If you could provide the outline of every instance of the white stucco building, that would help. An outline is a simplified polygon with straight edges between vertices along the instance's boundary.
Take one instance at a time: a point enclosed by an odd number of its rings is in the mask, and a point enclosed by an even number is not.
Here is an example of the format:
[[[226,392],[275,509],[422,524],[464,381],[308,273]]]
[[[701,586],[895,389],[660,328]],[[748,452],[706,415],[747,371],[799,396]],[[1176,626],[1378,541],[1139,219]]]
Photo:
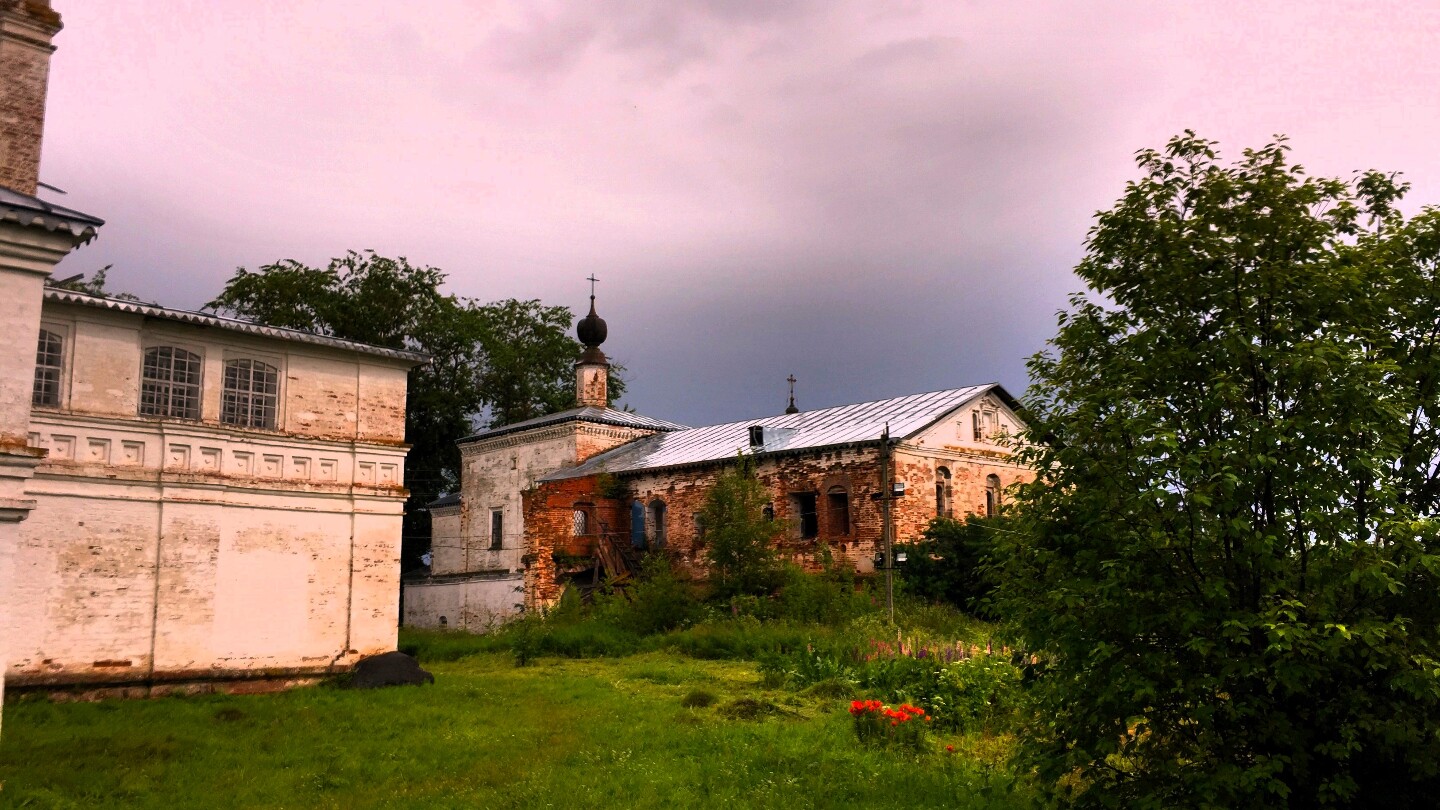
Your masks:
[[[403,504],[404,416],[407,376],[420,355],[223,318],[46,288],[40,317],[27,444],[46,452],[26,490],[37,506],[21,526],[13,561],[8,623],[10,688],[86,684],[154,688],[229,680],[295,680],[346,667],[360,656],[395,649],[397,627],[400,524]]]
[[[48,287],[50,272],[69,252],[95,238],[103,221],[36,197],[49,61],[62,21],[45,0],[0,0],[0,442],[0,689],[91,690],[127,694],[220,688],[254,689],[288,685],[348,667],[361,656],[393,649],[396,643],[407,377],[423,355],[201,314]]]

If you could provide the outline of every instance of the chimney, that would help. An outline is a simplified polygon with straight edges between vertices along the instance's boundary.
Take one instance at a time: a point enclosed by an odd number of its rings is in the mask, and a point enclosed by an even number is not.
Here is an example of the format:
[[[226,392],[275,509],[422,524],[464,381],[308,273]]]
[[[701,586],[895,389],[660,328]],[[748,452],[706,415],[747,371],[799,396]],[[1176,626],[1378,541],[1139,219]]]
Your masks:
[[[0,187],[33,196],[37,188],[50,58],[54,50],[51,40],[62,26],[59,14],[52,10],[48,0],[0,0]]]

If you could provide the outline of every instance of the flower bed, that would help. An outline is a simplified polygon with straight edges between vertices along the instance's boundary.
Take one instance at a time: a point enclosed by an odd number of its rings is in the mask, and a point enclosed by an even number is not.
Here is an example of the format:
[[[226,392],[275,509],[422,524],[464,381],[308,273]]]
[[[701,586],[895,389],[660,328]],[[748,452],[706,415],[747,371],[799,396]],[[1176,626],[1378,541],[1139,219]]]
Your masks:
[[[919,750],[925,745],[926,725],[932,721],[924,709],[907,703],[891,709],[879,700],[854,700],[848,710],[854,719],[854,726],[857,736],[862,743]]]

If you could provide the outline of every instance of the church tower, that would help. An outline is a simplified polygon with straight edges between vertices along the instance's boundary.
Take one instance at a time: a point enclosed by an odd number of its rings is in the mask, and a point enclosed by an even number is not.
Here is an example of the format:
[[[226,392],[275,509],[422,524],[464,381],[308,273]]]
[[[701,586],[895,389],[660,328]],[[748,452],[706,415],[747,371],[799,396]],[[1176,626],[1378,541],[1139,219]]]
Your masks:
[[[596,314],[595,297],[592,277],[592,289],[589,314],[577,323],[577,336],[585,347],[580,359],[576,364],[576,397],[578,406],[604,408],[608,407],[608,372],[610,365],[606,356],[600,348],[607,336],[606,322]]]

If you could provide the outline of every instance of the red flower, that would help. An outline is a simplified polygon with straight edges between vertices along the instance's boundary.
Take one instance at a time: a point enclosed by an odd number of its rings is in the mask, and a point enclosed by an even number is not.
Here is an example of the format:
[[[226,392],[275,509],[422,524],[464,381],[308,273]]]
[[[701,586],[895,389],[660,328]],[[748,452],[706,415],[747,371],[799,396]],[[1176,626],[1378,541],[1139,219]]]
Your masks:
[[[947,753],[954,753],[955,749],[953,745],[946,745],[945,749]]]

